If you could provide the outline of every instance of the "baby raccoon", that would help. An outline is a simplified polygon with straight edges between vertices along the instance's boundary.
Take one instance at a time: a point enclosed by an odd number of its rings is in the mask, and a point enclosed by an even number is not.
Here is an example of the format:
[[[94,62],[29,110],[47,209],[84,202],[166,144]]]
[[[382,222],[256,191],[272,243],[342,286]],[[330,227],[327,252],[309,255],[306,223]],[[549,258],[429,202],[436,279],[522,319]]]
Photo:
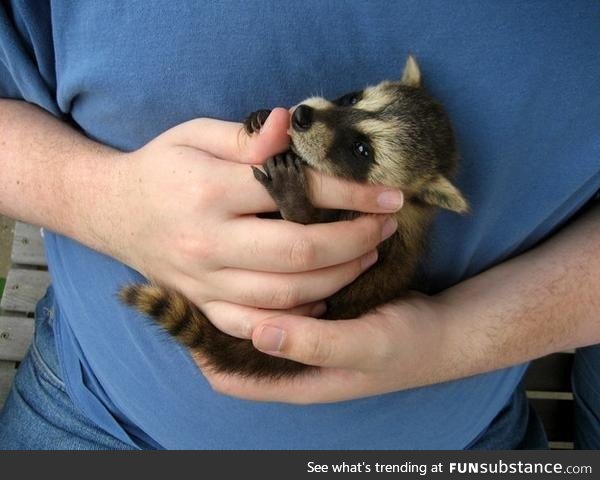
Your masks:
[[[398,222],[397,232],[378,246],[378,262],[354,281],[327,299],[326,319],[344,319],[355,318],[377,306],[398,298],[410,288],[417,265],[423,254],[427,229],[438,207],[461,213],[467,212],[468,204],[450,179],[457,165],[458,154],[451,125],[442,107],[422,89],[420,70],[414,58],[409,56],[400,81],[386,81],[363,90],[347,94],[333,101],[318,97],[306,99],[293,110],[290,129],[291,149],[267,161],[263,171],[253,167],[255,177],[271,195],[285,220],[306,224],[355,218],[360,213],[317,209],[311,203],[304,168],[312,168],[327,174],[362,183],[382,184],[401,189],[405,199],[404,207],[395,214]],[[199,353],[215,371],[251,376],[276,378],[295,375],[313,367],[267,355],[255,349],[251,341],[234,338],[216,329],[195,305],[175,291],[152,285],[131,285],[121,290],[121,300],[151,317],[186,346]],[[271,111],[259,110],[248,117],[244,125],[250,135],[259,130]]]

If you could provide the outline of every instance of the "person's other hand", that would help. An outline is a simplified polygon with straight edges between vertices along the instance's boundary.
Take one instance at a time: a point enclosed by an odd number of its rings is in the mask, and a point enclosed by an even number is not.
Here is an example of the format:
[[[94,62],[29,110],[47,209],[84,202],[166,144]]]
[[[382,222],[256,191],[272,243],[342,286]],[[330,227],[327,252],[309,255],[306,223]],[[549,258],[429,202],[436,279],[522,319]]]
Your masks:
[[[213,388],[220,393],[256,401],[273,401],[300,404],[323,403],[348,400],[412,388],[454,378],[455,359],[443,358],[442,352],[453,351],[443,346],[448,339],[445,317],[446,305],[434,298],[415,293],[403,299],[381,307],[357,319],[332,321],[282,313],[257,322],[251,337],[255,347],[268,354],[293,360],[319,368],[294,377],[275,380],[250,378],[204,371],[205,375]]]

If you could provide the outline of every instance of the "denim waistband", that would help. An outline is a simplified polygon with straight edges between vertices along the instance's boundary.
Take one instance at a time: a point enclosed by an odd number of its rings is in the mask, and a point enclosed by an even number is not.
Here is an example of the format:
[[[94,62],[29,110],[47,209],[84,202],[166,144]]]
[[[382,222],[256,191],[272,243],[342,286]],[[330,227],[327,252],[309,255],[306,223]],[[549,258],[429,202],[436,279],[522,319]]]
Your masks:
[[[39,301],[36,307],[35,320],[35,330],[33,342],[31,348],[31,358],[40,375],[52,385],[66,393],[66,388],[62,377],[60,365],[57,353],[53,327],[55,316],[55,306],[52,288],[50,287],[43,298]]]

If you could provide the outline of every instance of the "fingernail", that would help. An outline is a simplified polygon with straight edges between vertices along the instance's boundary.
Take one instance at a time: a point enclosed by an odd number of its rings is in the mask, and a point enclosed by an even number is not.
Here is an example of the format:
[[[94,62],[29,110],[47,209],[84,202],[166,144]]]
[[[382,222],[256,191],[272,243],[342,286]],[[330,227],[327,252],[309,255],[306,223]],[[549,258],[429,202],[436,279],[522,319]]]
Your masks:
[[[263,327],[256,342],[255,347],[260,350],[264,352],[279,352],[283,343],[285,336],[285,332],[278,328],[267,325]]]
[[[367,254],[362,257],[361,262],[361,267],[364,271],[370,267],[374,264],[375,264],[378,258],[378,252],[377,250],[373,250]]]
[[[390,237],[397,229],[398,225],[397,220],[393,217],[388,217],[388,218],[384,223],[382,229],[381,236],[382,234],[382,241],[383,241]]]
[[[402,207],[403,203],[403,195],[400,191],[396,190],[386,190],[380,194],[377,198],[377,202],[379,206],[388,210],[397,211]]]
[[[327,306],[325,302],[319,302],[319,303],[315,305],[311,311],[311,316],[317,318],[324,314],[327,310]]]

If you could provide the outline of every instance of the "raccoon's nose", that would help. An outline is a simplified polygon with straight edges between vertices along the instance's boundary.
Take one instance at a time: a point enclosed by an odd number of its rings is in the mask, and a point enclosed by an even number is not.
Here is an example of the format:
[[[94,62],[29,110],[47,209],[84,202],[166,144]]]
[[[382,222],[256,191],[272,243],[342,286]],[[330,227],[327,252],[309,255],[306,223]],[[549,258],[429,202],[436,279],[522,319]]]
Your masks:
[[[306,105],[299,105],[294,111],[292,118],[292,125],[295,130],[300,132],[308,130],[312,123],[313,117],[313,108]]]

